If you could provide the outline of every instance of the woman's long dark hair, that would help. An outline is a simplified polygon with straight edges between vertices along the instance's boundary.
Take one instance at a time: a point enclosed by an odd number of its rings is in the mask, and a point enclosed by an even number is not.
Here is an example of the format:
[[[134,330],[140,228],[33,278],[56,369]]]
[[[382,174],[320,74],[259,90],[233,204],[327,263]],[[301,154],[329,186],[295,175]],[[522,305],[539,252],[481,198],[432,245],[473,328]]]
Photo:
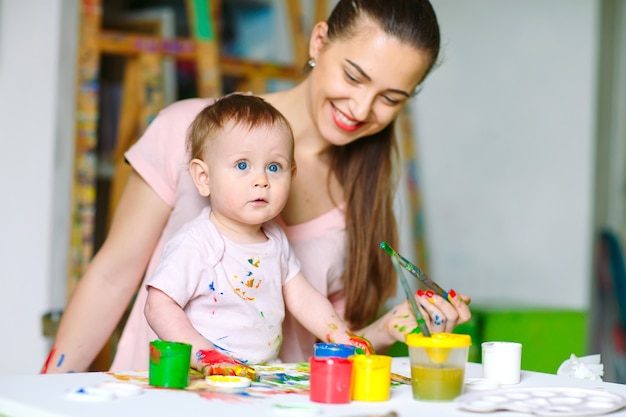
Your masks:
[[[394,176],[394,164],[399,161],[393,122],[380,132],[357,140],[345,146],[337,146],[330,149],[331,175],[335,175],[343,188],[346,202],[347,253],[346,266],[342,279],[346,298],[345,318],[353,328],[360,328],[377,318],[385,301],[396,293],[396,274],[390,259],[378,245],[383,241],[397,247],[398,233],[393,207],[393,199],[396,183]],[[417,49],[428,54],[431,58],[426,75],[436,63],[440,47],[440,31],[435,13],[428,0],[340,0],[327,20],[329,41],[347,39],[355,35],[364,19],[376,23],[384,32]]]

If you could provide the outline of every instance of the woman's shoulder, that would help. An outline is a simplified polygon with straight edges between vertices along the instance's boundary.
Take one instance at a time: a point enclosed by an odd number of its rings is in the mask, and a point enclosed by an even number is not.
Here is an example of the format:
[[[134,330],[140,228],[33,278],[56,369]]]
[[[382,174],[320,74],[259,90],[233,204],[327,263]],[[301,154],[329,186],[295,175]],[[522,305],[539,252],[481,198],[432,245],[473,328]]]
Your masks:
[[[151,122],[149,127],[144,136],[151,137],[156,132],[156,138],[161,137],[164,145],[173,145],[178,146],[178,141],[185,141],[188,129],[195,118],[205,107],[215,103],[215,98],[192,98],[177,101],[170,104],[160,110],[156,118]]]
[[[212,98],[191,98],[177,101],[170,104],[160,111],[160,116],[163,116],[179,118],[181,117],[185,118],[194,117],[205,107],[214,103],[216,99]]]

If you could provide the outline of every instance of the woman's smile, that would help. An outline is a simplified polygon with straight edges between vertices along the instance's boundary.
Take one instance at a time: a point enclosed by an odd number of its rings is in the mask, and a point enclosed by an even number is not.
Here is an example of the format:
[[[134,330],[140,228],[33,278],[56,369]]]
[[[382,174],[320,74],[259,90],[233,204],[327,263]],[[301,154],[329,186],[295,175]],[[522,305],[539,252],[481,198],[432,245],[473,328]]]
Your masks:
[[[331,104],[333,119],[336,125],[341,129],[350,132],[357,130],[363,123],[359,121],[349,117],[342,112],[336,107],[332,104]]]

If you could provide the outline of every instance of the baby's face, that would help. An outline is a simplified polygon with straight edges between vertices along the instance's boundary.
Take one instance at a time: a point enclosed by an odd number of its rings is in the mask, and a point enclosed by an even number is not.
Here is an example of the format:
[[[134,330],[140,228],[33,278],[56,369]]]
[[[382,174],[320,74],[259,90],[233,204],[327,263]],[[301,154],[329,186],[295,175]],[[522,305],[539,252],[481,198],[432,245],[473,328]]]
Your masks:
[[[232,222],[250,225],[258,225],[274,218],[281,212],[287,201],[293,174],[293,143],[287,127],[280,124],[269,126],[256,126],[252,127],[237,125],[227,126],[217,139],[208,148],[206,158],[209,174],[210,200],[213,212],[228,219]]]

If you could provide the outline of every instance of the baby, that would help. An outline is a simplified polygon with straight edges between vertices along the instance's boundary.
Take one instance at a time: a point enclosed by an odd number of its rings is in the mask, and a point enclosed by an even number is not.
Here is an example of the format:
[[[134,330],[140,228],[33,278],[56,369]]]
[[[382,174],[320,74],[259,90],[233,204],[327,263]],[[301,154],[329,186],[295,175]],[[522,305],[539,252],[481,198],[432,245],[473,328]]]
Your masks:
[[[199,194],[208,199],[208,205],[197,218],[183,226],[164,247],[161,262],[147,283],[148,293],[145,314],[150,325],[160,339],[192,344],[191,366],[206,373],[249,373],[244,364],[260,364],[276,361],[282,342],[282,323],[286,307],[302,325],[318,338],[327,342],[348,343],[369,350],[368,342],[353,335],[328,300],[311,285],[300,271],[300,266],[282,229],[271,220],[280,214],[288,199],[292,179],[296,172],[293,135],[289,124],[282,114],[261,98],[249,95],[233,94],[220,99],[200,112],[190,126],[188,144],[191,157],[189,171]]]

